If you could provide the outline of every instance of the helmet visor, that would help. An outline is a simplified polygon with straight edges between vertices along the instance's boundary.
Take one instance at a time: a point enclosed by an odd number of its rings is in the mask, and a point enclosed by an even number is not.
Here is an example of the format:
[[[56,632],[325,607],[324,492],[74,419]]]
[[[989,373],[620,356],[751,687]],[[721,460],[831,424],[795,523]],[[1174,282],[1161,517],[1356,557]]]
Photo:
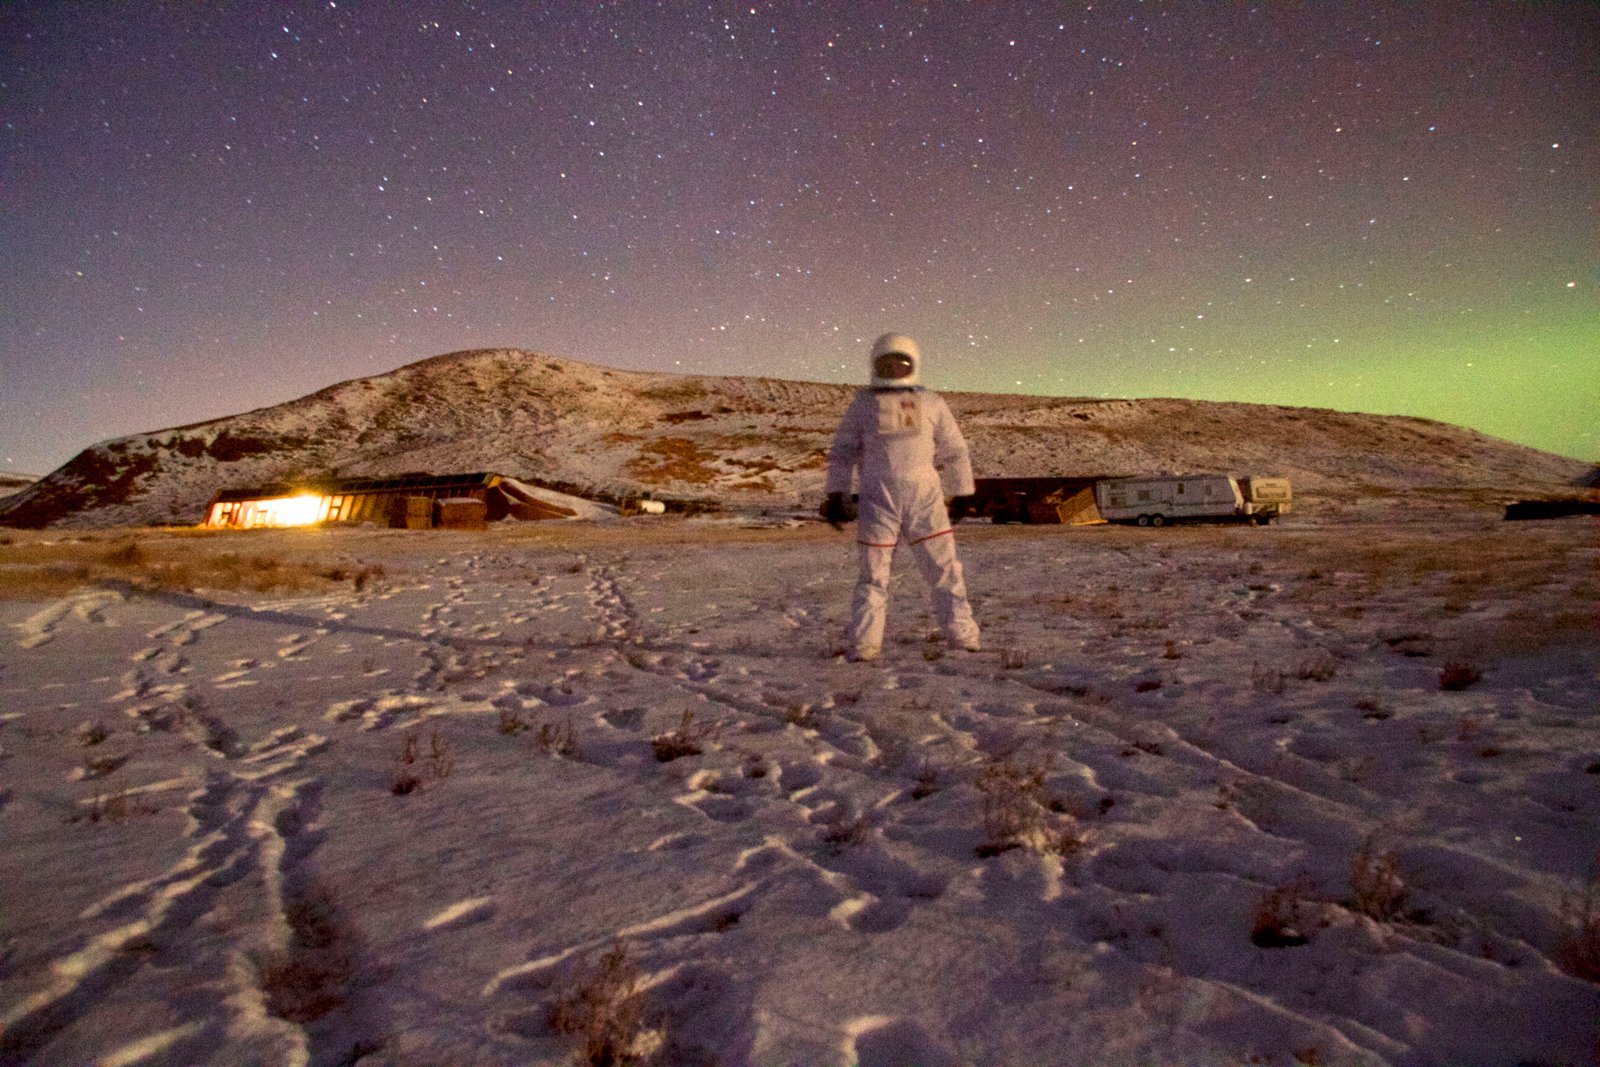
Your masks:
[[[873,360],[873,372],[875,377],[885,380],[899,380],[911,376],[915,365],[910,356],[899,352],[887,352],[879,355]]]

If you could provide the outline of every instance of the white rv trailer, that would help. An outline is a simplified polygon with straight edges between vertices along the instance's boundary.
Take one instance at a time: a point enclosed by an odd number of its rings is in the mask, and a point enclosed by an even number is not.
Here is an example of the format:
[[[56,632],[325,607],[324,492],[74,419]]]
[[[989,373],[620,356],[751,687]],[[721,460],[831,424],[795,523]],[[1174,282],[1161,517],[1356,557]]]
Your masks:
[[[1133,523],[1142,526],[1159,526],[1186,521],[1245,521],[1253,525],[1266,523],[1291,510],[1291,492],[1288,478],[1239,476],[1221,474],[1194,474],[1102,479],[1095,486],[1096,505],[1102,517],[1110,522]]]

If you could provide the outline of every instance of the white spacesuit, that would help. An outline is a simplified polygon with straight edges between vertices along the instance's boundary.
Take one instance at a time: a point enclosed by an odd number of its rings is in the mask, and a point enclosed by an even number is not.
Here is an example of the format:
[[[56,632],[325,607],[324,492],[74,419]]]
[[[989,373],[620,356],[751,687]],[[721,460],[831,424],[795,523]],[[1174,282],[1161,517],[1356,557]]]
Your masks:
[[[857,394],[843,417],[830,449],[825,514],[838,526],[854,473],[859,469],[858,541],[859,575],[852,602],[852,656],[867,661],[881,654],[892,560],[896,545],[907,545],[930,588],[937,620],[950,646],[975,651],[979,648],[979,632],[969,605],[946,506],[946,497],[970,496],[975,490],[967,445],[944,399],[919,385],[920,351],[914,339],[886,333],[873,344],[871,386]]]

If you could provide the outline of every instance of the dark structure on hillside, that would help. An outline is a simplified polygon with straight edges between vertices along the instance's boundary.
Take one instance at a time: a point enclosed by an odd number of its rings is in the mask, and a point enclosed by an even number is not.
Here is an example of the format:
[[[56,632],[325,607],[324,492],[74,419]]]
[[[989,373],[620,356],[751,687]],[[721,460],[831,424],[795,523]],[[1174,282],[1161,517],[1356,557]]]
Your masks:
[[[222,490],[209,503],[204,526],[240,528],[313,525],[324,523],[367,523],[398,528],[482,528],[485,523],[510,517],[527,521],[574,517],[576,511],[536,497],[521,483],[492,471],[461,474],[434,475],[418,473],[386,478],[311,479],[307,481]]]
[[[1057,476],[1049,477],[976,478],[974,496],[952,509],[951,520],[958,522],[967,517],[987,518],[996,523],[1012,522],[1079,525],[1103,522],[1095,504],[1094,487],[1100,476],[1082,477]]]

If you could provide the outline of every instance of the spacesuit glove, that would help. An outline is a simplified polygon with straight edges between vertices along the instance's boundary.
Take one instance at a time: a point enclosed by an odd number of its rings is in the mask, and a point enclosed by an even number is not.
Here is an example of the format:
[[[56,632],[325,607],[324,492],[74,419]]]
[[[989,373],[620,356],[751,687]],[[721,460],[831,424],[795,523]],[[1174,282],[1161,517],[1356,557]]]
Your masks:
[[[844,494],[840,492],[833,492],[828,494],[823,509],[823,518],[836,530],[843,531],[845,522],[849,521],[850,517],[845,506]]]

